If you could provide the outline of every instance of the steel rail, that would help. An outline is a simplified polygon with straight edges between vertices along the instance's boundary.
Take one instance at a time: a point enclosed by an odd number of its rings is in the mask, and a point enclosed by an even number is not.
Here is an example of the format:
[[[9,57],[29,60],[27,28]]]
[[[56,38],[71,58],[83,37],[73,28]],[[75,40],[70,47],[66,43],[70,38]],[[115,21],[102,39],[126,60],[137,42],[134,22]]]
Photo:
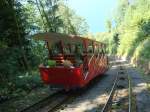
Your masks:
[[[128,112],[131,112],[132,108],[131,110],[132,104],[132,91],[131,82],[131,78],[128,73],[128,86],[129,96],[129,100],[128,98],[129,102],[129,106],[128,104],[129,108],[128,106]]]
[[[60,109],[62,107],[66,105],[64,104],[68,104],[68,102],[76,97],[77,97],[77,95],[71,94],[69,94],[69,95],[63,98],[59,98],[62,100],[58,101],[57,102],[55,105],[51,104],[53,106],[49,106],[48,111],[49,112],[55,112],[55,111]],[[56,98],[56,100],[57,100],[57,99]],[[43,111],[42,110],[42,112],[43,112]]]
[[[63,90],[60,90],[47,97],[32,105],[20,111],[21,112],[35,112],[33,111],[38,110],[43,107],[47,104],[53,101],[51,100],[55,98],[55,97],[59,97],[59,95],[63,93]]]
[[[72,94],[72,92],[67,93],[63,91],[60,91],[56,93],[52,95],[51,95],[48,97],[44,99],[33,105],[28,107],[29,108],[26,108],[20,112],[54,112],[59,109],[65,104],[71,100],[77,97],[79,95],[77,94]]]
[[[118,80],[118,72],[117,75],[112,88],[107,101],[103,108],[101,112],[108,112],[110,110],[112,103],[112,101],[115,91]]]
[[[118,72],[115,80],[110,93],[106,103],[105,104],[102,110],[100,111],[103,112],[109,112],[111,109],[113,97],[116,89],[117,81],[118,83],[119,73],[121,72]],[[132,91],[131,78],[128,73],[126,70],[128,82],[128,112],[132,112]],[[122,66],[120,70],[123,70]]]

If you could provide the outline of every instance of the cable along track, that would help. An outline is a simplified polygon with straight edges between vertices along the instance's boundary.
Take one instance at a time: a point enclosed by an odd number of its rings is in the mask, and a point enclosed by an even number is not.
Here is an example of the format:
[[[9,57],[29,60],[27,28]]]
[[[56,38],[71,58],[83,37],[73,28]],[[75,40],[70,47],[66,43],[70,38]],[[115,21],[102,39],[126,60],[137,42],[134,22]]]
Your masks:
[[[100,111],[103,112],[108,112],[112,111],[113,112],[113,111],[117,112],[118,110],[118,112],[122,111],[131,112],[132,104],[132,94],[131,79],[127,72],[126,68],[125,67],[120,65],[118,71],[114,82],[108,97],[107,101],[104,106],[102,110]]]

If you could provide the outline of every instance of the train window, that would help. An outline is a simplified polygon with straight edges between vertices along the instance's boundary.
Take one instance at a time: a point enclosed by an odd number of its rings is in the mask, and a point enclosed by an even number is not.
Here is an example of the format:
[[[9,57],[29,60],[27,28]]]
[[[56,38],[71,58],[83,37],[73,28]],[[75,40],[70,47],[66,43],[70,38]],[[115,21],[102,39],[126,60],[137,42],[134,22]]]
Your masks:
[[[76,61],[75,66],[80,66],[83,62],[83,55],[82,57],[83,51],[83,46],[80,44],[75,44],[74,47],[75,45],[74,53],[75,59]]]
[[[65,44],[63,50],[64,50],[64,54],[71,54],[72,53],[72,49],[70,44]]]
[[[77,44],[76,46],[75,44],[75,52],[74,52],[77,58],[80,58],[83,53],[83,46],[81,44]]]
[[[61,45],[58,43],[56,43],[51,46],[51,50],[53,55],[57,55],[62,53],[61,49]]]
[[[94,46],[90,45],[88,47],[88,53],[93,53],[93,47]]]
[[[75,52],[75,48],[76,48],[75,44],[72,44],[71,47],[71,53],[74,54]]]

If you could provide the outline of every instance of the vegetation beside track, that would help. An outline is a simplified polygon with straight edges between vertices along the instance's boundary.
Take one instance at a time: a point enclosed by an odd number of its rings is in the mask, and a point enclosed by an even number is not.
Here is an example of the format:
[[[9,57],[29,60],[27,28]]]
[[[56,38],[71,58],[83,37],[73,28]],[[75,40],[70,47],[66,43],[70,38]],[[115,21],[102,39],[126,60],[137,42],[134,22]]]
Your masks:
[[[111,54],[116,54],[121,57],[124,57],[130,60],[133,65],[139,67],[143,70],[145,74],[150,74],[150,27],[150,11],[149,9],[150,5],[150,1],[148,0],[135,0],[131,1],[127,0],[119,0],[118,2],[118,6],[116,7],[116,11],[112,12],[115,13],[115,14],[106,21],[107,31],[109,32],[101,33],[97,33],[96,38],[98,40],[106,42],[109,46],[108,51]]]
[[[55,32],[60,33],[71,34],[82,35],[86,33],[88,29],[88,26],[84,19],[76,14],[67,4],[65,4],[64,0],[26,0],[20,1],[22,0],[1,0],[0,7],[0,33],[1,31],[0,40],[0,101],[3,101],[12,97],[27,93],[33,89],[37,87],[43,86],[41,82],[38,69],[38,65],[46,60],[46,56],[48,55],[47,50],[45,50],[45,45],[41,42],[36,42],[32,39],[32,35],[38,32]]]

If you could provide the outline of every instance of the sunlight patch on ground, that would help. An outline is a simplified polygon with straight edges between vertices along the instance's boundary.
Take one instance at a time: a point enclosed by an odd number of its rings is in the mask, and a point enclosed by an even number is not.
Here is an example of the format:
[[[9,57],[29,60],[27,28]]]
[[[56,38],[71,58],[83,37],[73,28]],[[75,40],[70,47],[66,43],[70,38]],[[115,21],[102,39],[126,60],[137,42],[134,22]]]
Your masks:
[[[145,83],[141,83],[137,84],[137,86],[135,87],[135,91],[136,93],[140,93],[145,90],[147,89],[147,84]]]
[[[105,94],[105,93],[101,95],[100,95],[94,99],[86,98],[86,100],[84,99],[79,99],[83,101],[81,102],[74,102],[71,104],[69,104],[65,110],[60,110],[60,112],[72,112],[70,111],[77,112],[82,112],[86,111],[91,110],[94,108],[97,108],[101,105],[105,105],[103,104],[107,101],[108,95],[109,94]]]

